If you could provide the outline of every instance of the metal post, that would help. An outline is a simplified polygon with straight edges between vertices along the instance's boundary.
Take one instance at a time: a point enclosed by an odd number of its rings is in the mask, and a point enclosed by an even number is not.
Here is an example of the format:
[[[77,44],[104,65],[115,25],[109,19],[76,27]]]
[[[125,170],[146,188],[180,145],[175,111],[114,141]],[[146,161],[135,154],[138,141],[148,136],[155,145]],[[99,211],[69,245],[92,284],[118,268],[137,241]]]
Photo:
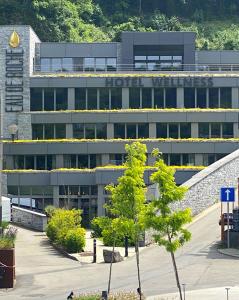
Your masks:
[[[229,292],[230,288],[225,288],[226,290],[227,296],[227,300],[229,300]]]
[[[227,248],[230,248],[230,234],[229,231],[230,233],[230,229],[229,226],[230,228],[229,213],[229,202],[227,202]]]
[[[94,239],[93,242],[93,263],[96,263],[97,256],[95,255],[97,255],[96,250],[96,239]]]
[[[104,300],[108,300],[108,292],[106,291],[102,291],[102,295],[101,299]]]
[[[125,257],[128,257],[128,238],[126,235],[125,240]]]
[[[186,292],[185,294],[186,290],[185,288],[186,284],[182,284],[183,288],[183,300],[186,300]]]

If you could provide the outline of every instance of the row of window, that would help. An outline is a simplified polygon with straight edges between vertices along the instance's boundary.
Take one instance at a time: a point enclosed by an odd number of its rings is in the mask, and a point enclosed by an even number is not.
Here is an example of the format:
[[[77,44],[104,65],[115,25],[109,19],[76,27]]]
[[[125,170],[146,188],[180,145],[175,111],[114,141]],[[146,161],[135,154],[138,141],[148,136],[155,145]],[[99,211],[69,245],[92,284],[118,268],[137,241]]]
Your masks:
[[[147,55],[149,56],[141,55],[137,55],[135,56],[134,57],[134,65],[136,70],[147,70],[151,71],[168,70],[177,70],[182,68],[183,58],[181,55],[153,55]]]
[[[88,195],[86,196],[93,195],[98,195],[98,189],[97,185],[93,185],[91,186],[87,185],[83,186],[73,185],[60,185],[59,188],[59,195],[63,195],[67,196],[68,195],[83,196]]]
[[[98,58],[91,57],[89,58],[77,57],[71,58],[72,57],[65,58],[67,57],[63,58],[41,58],[40,63],[40,69],[37,65],[35,69],[36,71],[47,72],[68,72],[97,71],[101,72],[102,71],[116,71],[117,67],[117,62],[116,58]]]
[[[129,139],[149,138],[149,123],[116,123],[114,126],[114,138]],[[191,138],[191,123],[156,123],[156,138],[167,138],[182,139]],[[218,123],[198,123],[198,138],[233,138],[234,135],[233,130],[233,123]],[[80,139],[107,139],[107,123],[88,124],[82,123],[73,124],[73,138]],[[32,139],[62,139],[66,138],[66,124],[32,124]]]
[[[163,158],[165,162],[167,165],[176,166],[194,166],[196,165],[195,160],[195,154],[182,154],[174,153],[172,154],[163,154]],[[202,164],[203,166],[207,166],[222,158],[228,154],[202,154]]]
[[[55,155],[17,155],[15,156],[14,157],[14,169],[27,169],[46,170],[51,170],[56,168],[56,159]]]
[[[75,110],[119,109],[122,108],[122,88],[75,88]],[[177,88],[129,88],[129,108],[133,109],[148,108],[177,108]],[[224,87],[225,88],[184,88],[184,108],[232,108],[232,89]],[[31,111],[49,111],[68,110],[68,88],[31,88],[30,107]]]

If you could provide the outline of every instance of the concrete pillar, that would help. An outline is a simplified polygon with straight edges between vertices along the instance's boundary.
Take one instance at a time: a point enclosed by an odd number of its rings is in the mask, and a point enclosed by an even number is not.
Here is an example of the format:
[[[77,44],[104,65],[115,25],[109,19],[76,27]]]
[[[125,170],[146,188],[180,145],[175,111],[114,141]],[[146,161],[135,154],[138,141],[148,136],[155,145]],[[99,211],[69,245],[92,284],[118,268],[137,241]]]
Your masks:
[[[237,123],[233,123],[233,130],[234,138],[239,138],[239,127],[238,129],[239,124]]]
[[[75,89],[73,88],[68,88],[68,110],[75,110]]]
[[[184,88],[177,88],[177,108],[184,108]]]
[[[3,169],[6,168],[4,169],[13,170],[14,168],[14,156],[10,156],[8,155],[3,158],[3,163],[5,159],[5,167],[3,164]]]
[[[112,123],[107,123],[107,139],[113,139],[114,137],[114,124]]]
[[[195,165],[198,166],[202,166],[203,164],[203,154],[195,154]]]
[[[194,138],[198,138],[199,134],[198,129],[198,123],[191,123],[191,137]]]
[[[60,168],[64,168],[64,162],[63,155],[61,154],[57,155],[56,156],[56,169]]]
[[[55,207],[59,207],[59,186],[53,186],[53,204]]]
[[[105,166],[110,164],[109,159],[110,161],[109,154],[102,154],[101,157],[102,166]]]
[[[98,207],[97,212],[97,216],[105,216],[105,208],[103,207],[105,203],[104,186],[102,185],[98,185],[98,199],[97,203]]]
[[[122,109],[128,109],[129,107],[129,88],[122,88]]]
[[[70,139],[73,138],[73,125],[71,124],[66,124],[66,138]]]
[[[238,88],[234,87],[236,88],[232,88],[232,108],[239,108],[239,95]]]
[[[149,138],[156,138],[156,123],[149,123]]]

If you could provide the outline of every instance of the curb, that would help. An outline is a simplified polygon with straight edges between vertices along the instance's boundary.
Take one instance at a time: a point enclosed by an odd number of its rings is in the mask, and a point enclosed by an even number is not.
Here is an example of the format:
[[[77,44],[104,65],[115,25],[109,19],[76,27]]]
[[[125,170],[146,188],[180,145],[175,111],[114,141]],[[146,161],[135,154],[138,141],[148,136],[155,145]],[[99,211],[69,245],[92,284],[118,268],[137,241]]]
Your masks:
[[[60,247],[54,243],[50,242],[50,243],[54,249],[61,253],[63,255],[67,258],[77,261],[80,263],[80,261],[74,256],[70,254]]]
[[[234,248],[228,248],[230,249],[217,249],[219,253],[224,255],[236,258],[238,258],[239,260],[239,250]],[[228,253],[228,251],[226,250],[234,250],[238,252],[238,253],[232,254],[234,253]]]

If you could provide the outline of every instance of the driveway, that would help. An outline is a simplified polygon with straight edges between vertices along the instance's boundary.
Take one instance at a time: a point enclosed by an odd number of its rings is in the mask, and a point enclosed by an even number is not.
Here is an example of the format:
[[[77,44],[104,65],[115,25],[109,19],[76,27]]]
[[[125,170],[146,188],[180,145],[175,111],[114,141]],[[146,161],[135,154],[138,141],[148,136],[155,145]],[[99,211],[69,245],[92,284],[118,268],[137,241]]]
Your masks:
[[[17,284],[13,290],[5,291],[0,291],[0,299],[18,300],[19,299],[65,299],[69,291],[73,290],[76,292],[83,291],[101,291],[107,289],[107,278],[109,269],[109,265],[103,264],[91,264],[83,265],[78,262],[68,259],[60,255],[49,244],[46,237],[41,233],[31,231],[23,229],[19,229],[16,247]],[[197,221],[190,225],[189,228],[193,235],[192,240],[177,252],[177,260],[181,281],[187,285],[187,290],[191,290],[238,285],[238,260],[219,254],[216,248],[216,244],[220,237],[220,229],[218,225],[218,220],[220,212],[219,208],[217,207]],[[140,255],[142,279],[143,285],[143,291],[148,295],[164,294],[176,291],[175,279],[169,254],[165,252],[165,250],[155,245],[142,250]],[[137,286],[137,272],[134,256],[123,262],[113,266],[112,281],[112,289],[136,290]]]

